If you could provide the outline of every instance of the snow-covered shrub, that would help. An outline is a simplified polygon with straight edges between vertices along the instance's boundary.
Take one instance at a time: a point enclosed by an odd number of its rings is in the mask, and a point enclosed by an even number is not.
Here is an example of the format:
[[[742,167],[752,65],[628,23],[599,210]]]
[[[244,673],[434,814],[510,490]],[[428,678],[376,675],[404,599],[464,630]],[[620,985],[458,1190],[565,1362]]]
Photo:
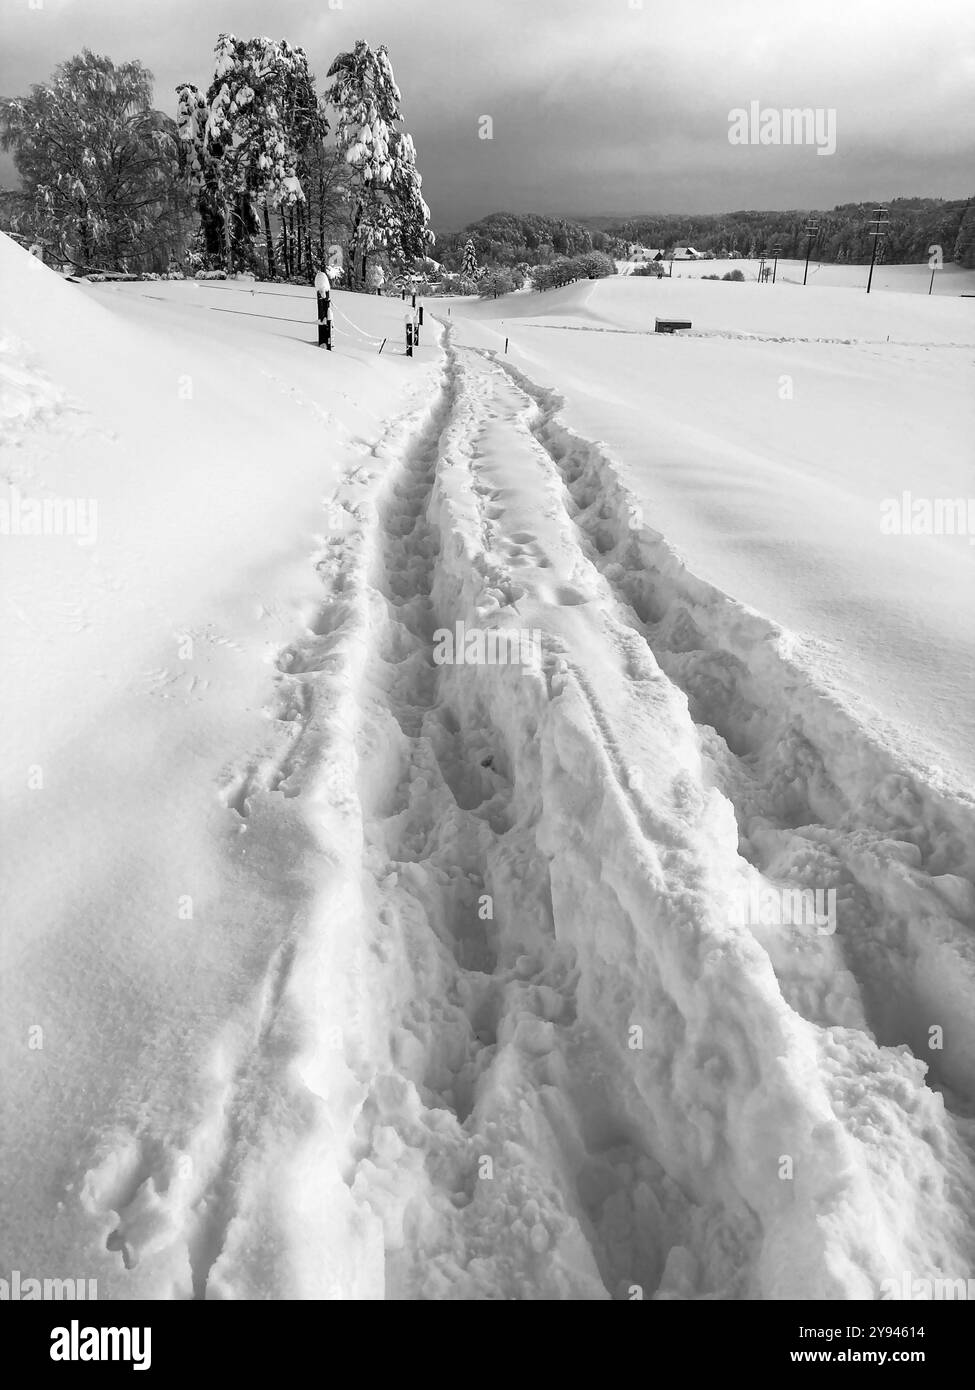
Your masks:
[[[740,270],[736,269],[723,275],[721,278],[725,281],[730,281],[743,282],[745,278],[744,273]]]
[[[582,268],[588,279],[604,278],[617,273],[614,261],[605,253],[598,251],[584,253],[575,258],[576,263]]]
[[[495,298],[513,292],[516,287],[515,277],[510,270],[503,268],[487,271],[479,278],[477,289],[481,298]]]
[[[213,280],[227,280],[227,272],[220,270],[201,270],[196,272],[195,277],[198,280],[208,281]]]
[[[538,291],[559,287],[587,277],[588,273],[579,261],[566,258],[560,258],[550,263],[536,267],[532,274],[533,285]]]
[[[160,274],[155,272],[142,272],[138,277],[141,282],[158,282],[161,278]]]

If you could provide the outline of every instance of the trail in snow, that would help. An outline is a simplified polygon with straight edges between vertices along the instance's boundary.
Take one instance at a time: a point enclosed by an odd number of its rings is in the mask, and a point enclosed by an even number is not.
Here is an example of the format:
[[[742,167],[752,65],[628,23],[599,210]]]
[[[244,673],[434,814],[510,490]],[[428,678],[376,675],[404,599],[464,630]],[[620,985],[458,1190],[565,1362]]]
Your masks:
[[[535,405],[531,430],[560,473],[585,551],[609,582],[627,619],[648,643],[664,670],[686,694],[718,784],[737,812],[742,855],[771,878],[803,886],[830,885],[839,893],[845,951],[869,1006],[871,1023],[883,1043],[907,1042],[929,1064],[935,1080],[951,1082],[969,1100],[975,1099],[975,1024],[970,1007],[975,988],[975,952],[971,931],[975,916],[975,808],[932,790],[903,770],[816,686],[811,674],[790,661],[785,634],[685,571],[659,534],[650,529],[597,447],[558,425],[559,396],[533,387],[514,367],[502,364]],[[843,1022],[842,1000],[833,996],[832,1013],[804,989],[799,967],[792,1002],[822,1022]],[[928,1028],[939,1022],[949,1035],[944,1048],[928,1048]],[[809,985],[826,982],[814,968]]]
[[[319,565],[327,595],[308,633],[279,656],[279,720],[295,729],[281,754],[238,772],[224,793],[244,850],[285,889],[294,870],[274,820],[281,795],[302,811],[325,867],[315,903],[301,909],[247,1020],[236,1024],[214,1064],[213,1105],[180,1136],[112,1142],[85,1187],[93,1213],[120,1213],[107,1238],[129,1269],[159,1258],[177,1295],[434,1298],[876,1298],[883,1278],[966,1275],[975,1253],[971,1102],[973,869],[970,813],[899,772],[810,681],[775,628],[690,576],[642,518],[598,447],[559,426],[559,401],[492,354],[451,346],[447,329],[442,391],[425,420],[410,422],[342,486]],[[730,906],[753,883],[836,888],[838,934],[738,924]],[[470,628],[541,635],[525,662],[436,665],[435,635],[461,621]],[[943,1052],[928,1047],[930,1026],[945,1028]]]

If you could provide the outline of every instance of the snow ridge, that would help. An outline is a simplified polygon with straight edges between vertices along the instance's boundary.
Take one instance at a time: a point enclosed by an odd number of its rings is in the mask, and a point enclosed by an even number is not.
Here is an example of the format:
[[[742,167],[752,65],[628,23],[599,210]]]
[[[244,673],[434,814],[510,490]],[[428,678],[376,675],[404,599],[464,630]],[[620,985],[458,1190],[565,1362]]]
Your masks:
[[[756,868],[780,881],[833,886],[839,894],[839,914],[847,918],[845,938],[879,1038],[890,1043],[906,1042],[928,1062],[934,1076],[975,1100],[975,1025],[970,1004],[975,992],[975,804],[970,794],[942,785],[894,748],[883,746],[817,678],[813,658],[794,637],[690,573],[662,536],[643,522],[642,513],[602,450],[559,424],[557,393],[532,387],[516,368],[500,361],[534,403],[531,431],[555,462],[566,485],[583,542],[667,674],[685,694],[712,764],[711,778],[737,809],[741,852]],[[928,1049],[927,1029],[936,1022],[945,1028],[945,1048]]]

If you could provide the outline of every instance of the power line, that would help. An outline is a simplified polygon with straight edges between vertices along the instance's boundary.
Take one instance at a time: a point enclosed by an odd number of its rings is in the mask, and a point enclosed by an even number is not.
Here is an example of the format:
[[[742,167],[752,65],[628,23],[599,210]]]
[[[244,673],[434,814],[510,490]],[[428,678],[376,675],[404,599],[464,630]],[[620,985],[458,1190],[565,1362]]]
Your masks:
[[[867,291],[868,295],[871,289],[872,277],[876,259],[878,246],[882,237],[886,236],[889,230],[888,211],[884,208],[876,208],[870,225],[874,228],[868,234],[873,240],[873,247],[868,280]]]

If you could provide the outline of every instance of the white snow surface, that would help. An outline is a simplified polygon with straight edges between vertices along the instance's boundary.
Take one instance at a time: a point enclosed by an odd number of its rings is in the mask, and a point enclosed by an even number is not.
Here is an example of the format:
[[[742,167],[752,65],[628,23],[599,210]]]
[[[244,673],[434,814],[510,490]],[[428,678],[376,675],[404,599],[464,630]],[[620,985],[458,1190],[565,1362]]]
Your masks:
[[[696,573],[802,637],[799,651],[821,680],[937,778],[975,784],[975,529],[964,535],[887,535],[880,527],[884,502],[904,499],[969,499],[975,526],[975,300],[776,284],[618,278],[451,309],[473,320],[466,339],[496,350],[509,338],[508,361],[547,389],[545,404],[565,399],[559,418],[587,439],[601,441],[651,522]],[[692,322],[688,334],[654,334],[657,317]]]
[[[890,478],[961,483],[973,334],[954,301],[905,307],[897,294],[854,305],[847,291],[737,285],[613,281],[495,303],[428,304],[420,351],[404,358],[402,301],[334,293],[336,351],[314,352],[314,293],[289,286],[68,285],[1,239],[0,394],[5,479],[28,497],[97,499],[97,537],[2,535],[5,793],[0,1247],[8,1266],[36,1276],[97,1278],[100,1298],[571,1299],[878,1299],[886,1279],[969,1276],[975,1252],[975,871],[968,769],[947,734],[972,687],[960,585],[971,577],[968,545],[927,547],[934,601],[906,592],[918,577],[908,541],[888,563],[848,511]],[[837,932],[739,920],[742,894],[769,887],[835,890]],[[436,664],[437,633],[455,625],[532,634],[531,659],[515,664]],[[852,651],[875,624],[895,645],[886,658],[910,697],[891,710],[831,646],[840,632]],[[919,716],[914,666],[940,659],[948,693]],[[662,304],[696,323],[690,339],[635,334]],[[846,620],[830,620],[841,565]],[[775,396],[780,373],[795,376],[795,400]],[[921,632],[939,596],[941,627]]]

